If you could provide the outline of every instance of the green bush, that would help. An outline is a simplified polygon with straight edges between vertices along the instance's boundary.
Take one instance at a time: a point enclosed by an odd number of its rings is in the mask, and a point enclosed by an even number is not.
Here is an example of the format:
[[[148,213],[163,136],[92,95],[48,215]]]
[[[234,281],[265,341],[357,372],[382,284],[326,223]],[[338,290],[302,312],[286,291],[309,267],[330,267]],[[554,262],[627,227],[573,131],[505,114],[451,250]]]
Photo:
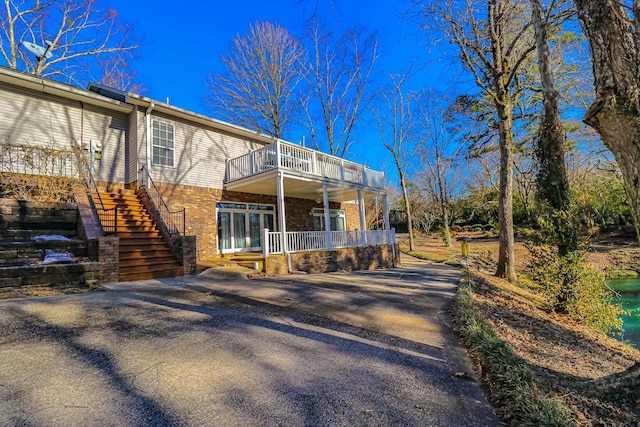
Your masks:
[[[538,388],[532,372],[527,363],[515,354],[506,342],[500,339],[490,324],[475,307],[471,285],[460,283],[453,306],[455,318],[466,346],[471,349],[486,373],[494,402],[503,407],[510,418],[510,425],[527,426],[574,426],[569,410],[560,399],[545,394]]]
[[[584,251],[579,250],[573,251],[564,256],[559,256],[557,248],[549,245],[539,244],[527,244],[531,256],[529,265],[531,278],[538,286],[545,300],[545,308],[549,310],[568,314],[595,330],[604,333],[621,330],[622,326],[621,316],[624,312],[620,305],[612,303],[613,293],[607,285],[604,275],[587,266],[584,257]]]
[[[443,241],[447,247],[451,246],[451,234],[450,234],[448,229],[443,227],[440,231],[441,236]]]

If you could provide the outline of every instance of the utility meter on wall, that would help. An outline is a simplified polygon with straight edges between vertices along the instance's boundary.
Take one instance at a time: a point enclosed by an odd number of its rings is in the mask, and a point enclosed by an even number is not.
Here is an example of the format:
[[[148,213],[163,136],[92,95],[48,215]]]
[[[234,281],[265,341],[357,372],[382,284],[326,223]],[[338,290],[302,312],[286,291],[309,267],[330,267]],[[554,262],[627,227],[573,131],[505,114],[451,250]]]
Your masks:
[[[94,160],[101,160],[103,146],[101,142],[92,140],[91,143],[91,148]]]

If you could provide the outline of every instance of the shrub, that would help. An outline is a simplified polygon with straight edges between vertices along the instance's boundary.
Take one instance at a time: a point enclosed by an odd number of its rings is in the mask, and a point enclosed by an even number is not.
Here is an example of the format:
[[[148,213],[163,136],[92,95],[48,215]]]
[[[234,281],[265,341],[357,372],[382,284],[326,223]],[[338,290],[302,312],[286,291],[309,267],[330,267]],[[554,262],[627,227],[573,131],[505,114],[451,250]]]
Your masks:
[[[451,236],[448,229],[446,228],[442,228],[440,231],[441,236],[443,241],[447,247],[451,246]]]
[[[584,251],[578,250],[570,252],[564,256],[560,256],[557,249],[553,246],[541,244],[527,244],[531,256],[529,266],[532,280],[538,285],[545,301],[545,306],[547,310],[565,313],[583,322],[594,330],[604,333],[621,330],[622,324],[621,316],[625,312],[619,305],[612,302],[614,294],[607,285],[604,276],[587,265],[584,258]]]
[[[464,342],[478,360],[487,376],[493,400],[509,414],[509,424],[521,426],[574,426],[569,410],[560,399],[544,394],[535,383],[534,376],[527,363],[515,354],[506,342],[500,339],[490,324],[475,307],[471,282],[467,285],[460,283],[453,306],[454,315]]]

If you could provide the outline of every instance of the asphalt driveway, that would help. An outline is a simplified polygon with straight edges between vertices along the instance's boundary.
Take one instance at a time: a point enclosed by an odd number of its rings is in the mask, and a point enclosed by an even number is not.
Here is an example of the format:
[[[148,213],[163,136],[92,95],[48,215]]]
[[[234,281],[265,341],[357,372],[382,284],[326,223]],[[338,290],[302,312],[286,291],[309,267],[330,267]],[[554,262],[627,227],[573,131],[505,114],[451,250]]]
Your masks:
[[[232,269],[206,272],[198,276],[109,285],[111,292],[0,302],[0,426],[464,426],[499,425],[471,369],[470,361],[450,330],[448,308],[461,272],[453,268],[404,259],[404,268],[366,272],[290,276],[249,281]]]

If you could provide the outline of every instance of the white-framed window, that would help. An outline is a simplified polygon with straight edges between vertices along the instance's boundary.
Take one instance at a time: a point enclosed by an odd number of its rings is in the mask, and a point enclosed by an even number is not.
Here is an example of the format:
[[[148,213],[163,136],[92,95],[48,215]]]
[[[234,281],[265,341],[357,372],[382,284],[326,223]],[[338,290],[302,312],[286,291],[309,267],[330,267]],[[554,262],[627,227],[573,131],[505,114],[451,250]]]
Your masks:
[[[153,120],[152,125],[152,161],[154,165],[168,166],[172,167],[174,166],[175,150],[175,134],[173,125],[161,121]]]
[[[218,248],[220,253],[226,253],[235,251],[254,250],[258,249],[262,247],[262,229],[267,228],[271,231],[275,231],[275,206],[271,205],[255,203],[229,202],[222,201],[216,203],[218,235]]]
[[[331,231],[346,231],[346,216],[344,210],[330,209],[330,223]],[[325,224],[324,209],[320,208],[314,208],[312,212],[313,217],[314,221],[314,230],[319,231],[325,231]]]

